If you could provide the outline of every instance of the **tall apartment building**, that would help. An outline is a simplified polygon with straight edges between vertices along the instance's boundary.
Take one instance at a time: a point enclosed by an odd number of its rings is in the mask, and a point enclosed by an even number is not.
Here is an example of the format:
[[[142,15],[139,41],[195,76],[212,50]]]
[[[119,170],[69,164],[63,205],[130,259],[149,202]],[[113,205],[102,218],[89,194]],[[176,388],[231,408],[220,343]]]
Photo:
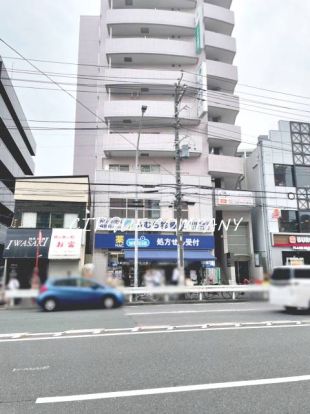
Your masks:
[[[4,263],[2,257],[6,235],[7,227],[10,226],[14,210],[14,195],[15,177],[21,177],[25,175],[32,175],[34,171],[34,162],[32,156],[35,156],[35,142],[27,123],[26,119],[3,62],[0,56],[0,266]]]
[[[285,265],[291,260],[301,260],[306,264],[310,265],[310,123],[280,121],[278,130],[270,131],[268,136],[259,137],[258,146],[247,160],[247,177],[248,187],[258,192],[257,203],[256,207],[253,211],[253,229],[255,250],[261,257],[265,271],[270,272],[274,266]]]
[[[95,217],[134,217],[133,203],[135,187],[135,158],[139,125],[141,130],[138,179],[139,197],[142,201],[139,218],[174,218],[175,164],[174,130],[175,124],[174,102],[175,86],[179,79],[187,87],[180,106],[180,142],[186,154],[181,163],[183,203],[183,216],[192,219],[211,219],[215,217],[217,221],[244,218],[236,232],[232,227],[209,234],[209,252],[201,250],[195,259],[208,266],[219,266],[225,279],[241,281],[254,273],[250,212],[254,201],[251,193],[238,192],[244,173],[244,159],[235,156],[241,140],[241,132],[235,121],[239,111],[239,99],[234,93],[238,78],[237,69],[233,64],[237,45],[232,35],[234,24],[234,12],[230,9],[232,0],[102,0],[100,16],[82,17],[80,30],[79,65],[80,82],[93,83],[93,88],[79,85],[78,99],[91,110],[77,104],[76,121],[78,127],[89,125],[93,127],[92,131],[78,130],[75,139],[74,174],[87,174],[98,184],[95,195]],[[95,262],[103,271],[131,256],[128,252],[118,249],[101,235],[101,241],[95,244]],[[156,260],[156,254],[144,254],[141,248],[141,261]],[[147,107],[142,121],[141,106]],[[185,254],[185,259],[189,260],[190,253]]]

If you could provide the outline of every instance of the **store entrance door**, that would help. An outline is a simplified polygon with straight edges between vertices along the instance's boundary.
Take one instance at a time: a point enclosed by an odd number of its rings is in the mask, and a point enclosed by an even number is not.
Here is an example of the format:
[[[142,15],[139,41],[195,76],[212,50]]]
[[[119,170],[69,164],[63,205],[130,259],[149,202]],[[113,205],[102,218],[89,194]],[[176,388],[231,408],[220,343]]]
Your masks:
[[[249,261],[236,261],[235,264],[235,270],[236,280],[237,284],[243,284],[245,280],[245,279],[249,280]]]

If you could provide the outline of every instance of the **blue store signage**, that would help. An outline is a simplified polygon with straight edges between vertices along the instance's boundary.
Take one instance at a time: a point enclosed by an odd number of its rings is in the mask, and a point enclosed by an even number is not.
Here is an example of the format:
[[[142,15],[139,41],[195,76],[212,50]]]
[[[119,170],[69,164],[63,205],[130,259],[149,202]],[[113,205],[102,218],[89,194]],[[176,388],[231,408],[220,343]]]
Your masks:
[[[113,233],[105,234],[97,233],[95,237],[95,248],[100,249],[133,249],[135,244],[134,235],[133,233]],[[177,239],[175,235],[169,235],[157,233],[143,234],[139,233],[138,246],[141,249],[176,249],[177,245]],[[205,235],[201,236],[183,234],[183,244],[185,249],[197,250],[200,249],[207,249],[209,250],[214,249],[214,237]]]

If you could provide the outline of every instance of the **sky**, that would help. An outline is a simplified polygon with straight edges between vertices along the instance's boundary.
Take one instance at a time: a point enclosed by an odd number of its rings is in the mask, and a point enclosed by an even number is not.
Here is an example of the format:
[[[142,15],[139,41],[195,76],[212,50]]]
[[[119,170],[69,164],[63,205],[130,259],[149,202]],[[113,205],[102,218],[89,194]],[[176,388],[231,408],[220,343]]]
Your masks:
[[[310,31],[309,27],[310,1],[292,0],[233,0],[233,8],[235,15],[236,25],[233,35],[237,41],[237,54],[235,62],[239,69],[239,85],[236,92],[241,96],[241,110],[236,123],[242,127],[243,148],[248,148],[250,144],[256,142],[257,136],[267,134],[270,129],[277,129],[278,119],[308,120],[310,93]],[[59,61],[76,63],[78,54],[79,20],[80,15],[99,15],[100,0],[0,0],[0,37],[28,58]],[[22,75],[19,70],[34,70],[30,66],[19,60],[7,59],[16,56],[14,52],[0,43],[0,52],[13,79],[17,94],[30,125],[41,125],[30,120],[65,120],[74,122],[75,112],[75,101],[61,91],[26,88],[30,83],[17,80],[25,76],[29,79],[39,80],[37,76]],[[37,142],[36,175],[72,174],[74,131],[37,131],[32,132]],[[42,71],[64,72],[74,76],[77,67],[73,65],[57,65],[36,62]],[[67,85],[66,88],[74,89],[74,85]],[[74,79],[68,79],[68,83],[74,83]],[[49,83],[41,86],[50,87]],[[31,86],[38,86],[36,82]]]

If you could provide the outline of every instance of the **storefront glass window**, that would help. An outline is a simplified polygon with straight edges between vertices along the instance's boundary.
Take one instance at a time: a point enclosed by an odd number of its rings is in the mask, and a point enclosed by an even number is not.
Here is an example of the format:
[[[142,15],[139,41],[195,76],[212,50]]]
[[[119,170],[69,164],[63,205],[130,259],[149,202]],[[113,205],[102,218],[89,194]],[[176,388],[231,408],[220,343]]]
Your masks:
[[[278,186],[294,187],[293,172],[293,166],[290,165],[274,164],[274,171],[275,185]]]
[[[310,211],[304,211],[299,213],[300,229],[302,233],[310,233]]]
[[[281,217],[278,219],[279,229],[280,232],[298,232],[298,226],[297,211],[291,210],[281,210]]]

